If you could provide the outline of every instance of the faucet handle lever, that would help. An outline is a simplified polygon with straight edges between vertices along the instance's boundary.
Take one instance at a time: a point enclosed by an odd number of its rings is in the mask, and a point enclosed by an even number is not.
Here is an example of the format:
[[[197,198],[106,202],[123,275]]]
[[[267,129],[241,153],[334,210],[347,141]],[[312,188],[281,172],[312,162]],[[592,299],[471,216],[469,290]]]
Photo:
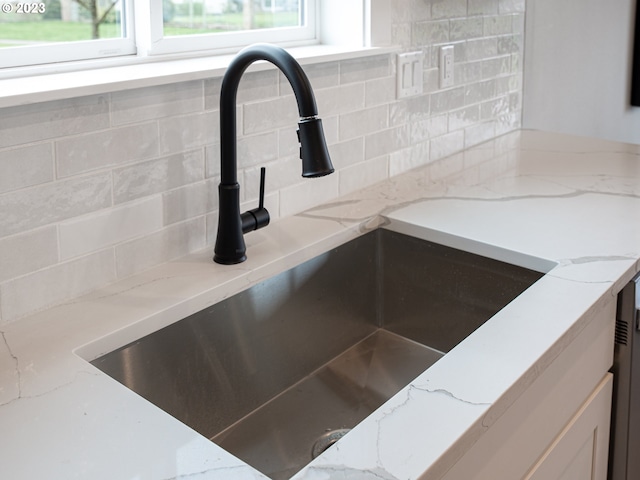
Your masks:
[[[266,167],[261,167],[260,177],[259,196],[259,209],[264,209],[265,184],[266,171]]]
[[[264,206],[265,186],[266,168],[262,166],[261,171],[259,197],[259,203],[258,207],[247,211],[241,214],[242,227],[243,234],[266,226],[269,224],[270,218],[268,211]]]

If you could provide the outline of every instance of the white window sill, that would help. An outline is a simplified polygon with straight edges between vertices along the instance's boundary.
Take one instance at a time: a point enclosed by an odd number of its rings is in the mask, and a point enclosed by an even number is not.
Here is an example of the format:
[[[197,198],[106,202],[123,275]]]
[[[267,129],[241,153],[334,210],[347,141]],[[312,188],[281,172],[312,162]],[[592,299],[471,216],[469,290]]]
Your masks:
[[[95,62],[80,70],[62,72],[58,71],[49,72],[38,69],[23,69],[20,76],[2,79],[0,73],[0,108],[30,104],[143,87],[222,76],[234,54],[203,57],[141,62],[140,59],[131,59],[127,58],[109,61]],[[303,65],[371,56],[394,52],[398,47],[350,47],[323,45],[287,48],[287,50]],[[256,70],[268,68],[268,65],[259,63],[251,67]],[[51,70],[60,69],[54,66]]]

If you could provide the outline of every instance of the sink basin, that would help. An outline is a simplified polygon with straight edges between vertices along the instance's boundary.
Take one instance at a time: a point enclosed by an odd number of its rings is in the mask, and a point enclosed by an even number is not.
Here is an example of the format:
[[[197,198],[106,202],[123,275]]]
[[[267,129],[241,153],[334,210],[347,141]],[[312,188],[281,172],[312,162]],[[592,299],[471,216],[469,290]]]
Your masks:
[[[380,228],[169,326],[92,361],[93,365],[273,479],[287,479],[335,442],[535,282],[543,273],[446,247]]]

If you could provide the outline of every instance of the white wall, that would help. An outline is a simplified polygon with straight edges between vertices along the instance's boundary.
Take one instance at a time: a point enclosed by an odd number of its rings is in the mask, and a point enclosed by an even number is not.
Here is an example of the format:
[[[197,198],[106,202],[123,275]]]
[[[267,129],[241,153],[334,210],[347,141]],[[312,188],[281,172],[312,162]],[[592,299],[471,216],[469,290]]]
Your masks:
[[[629,106],[629,97],[632,65],[635,0],[527,0],[526,11],[523,117],[523,127],[598,137],[640,144],[640,108]]]

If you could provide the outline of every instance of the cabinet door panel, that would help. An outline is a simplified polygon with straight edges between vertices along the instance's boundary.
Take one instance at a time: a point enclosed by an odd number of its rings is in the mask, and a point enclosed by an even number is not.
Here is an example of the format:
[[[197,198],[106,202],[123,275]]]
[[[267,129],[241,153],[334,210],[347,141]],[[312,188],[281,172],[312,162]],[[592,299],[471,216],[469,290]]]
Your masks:
[[[426,472],[423,479],[438,478],[444,480],[521,480],[541,458],[601,383],[612,364],[616,301],[610,301],[559,354],[512,403],[506,411],[491,423],[491,414],[487,419],[490,426],[444,475],[440,474],[431,476]],[[573,456],[586,440],[586,435],[576,447]],[[561,476],[547,478],[539,477],[548,480]],[[587,480],[581,478],[572,480]]]
[[[545,453],[525,478],[525,480],[606,480],[607,472],[608,445],[612,387],[612,374],[607,374],[604,379]]]
[[[584,444],[579,450],[577,454],[569,463],[565,470],[558,478],[558,480],[565,480],[588,479],[593,478],[593,459],[595,439],[595,430],[594,435],[587,438]]]

